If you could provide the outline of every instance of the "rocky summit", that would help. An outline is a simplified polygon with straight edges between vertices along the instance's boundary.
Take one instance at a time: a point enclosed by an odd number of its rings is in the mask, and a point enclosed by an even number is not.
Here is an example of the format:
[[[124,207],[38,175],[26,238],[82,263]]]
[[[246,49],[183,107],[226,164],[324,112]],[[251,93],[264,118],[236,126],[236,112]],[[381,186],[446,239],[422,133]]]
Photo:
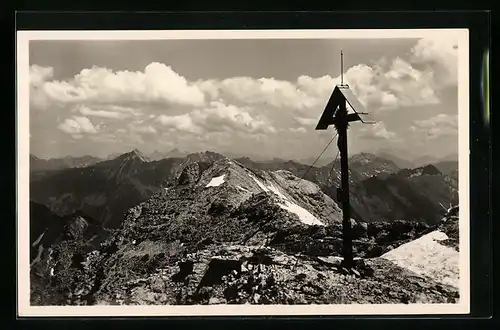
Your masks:
[[[458,253],[458,221],[452,207],[438,224],[430,225],[424,222],[401,221],[373,223],[351,220],[354,233],[355,268],[348,270],[340,265],[342,246],[341,221],[342,213],[336,202],[315,183],[301,179],[288,170],[253,170],[239,162],[217,154],[205,153],[183,159],[158,191],[147,199],[128,210],[116,229],[106,230],[106,237],[96,241],[101,223],[91,221],[81,214],[62,220],[47,209],[39,210],[50,223],[42,226],[32,236],[35,243],[46,227],[66,228],[56,231],[34,258],[31,269],[31,304],[38,305],[146,304],[301,304],[348,303],[437,303],[456,302],[459,297],[455,283],[456,271],[434,267],[431,272],[421,261],[438,245],[452,261]],[[140,168],[145,160],[134,154],[124,164],[137,163]],[[417,255],[421,258],[410,265],[403,263],[409,255]],[[136,167],[123,168],[119,173],[126,173]]]

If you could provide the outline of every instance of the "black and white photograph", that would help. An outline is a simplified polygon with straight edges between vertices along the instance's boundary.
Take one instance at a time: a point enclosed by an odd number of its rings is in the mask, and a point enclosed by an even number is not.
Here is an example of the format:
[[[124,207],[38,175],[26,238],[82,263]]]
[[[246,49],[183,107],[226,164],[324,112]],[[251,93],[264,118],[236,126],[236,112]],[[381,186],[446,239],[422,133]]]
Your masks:
[[[444,30],[113,31],[18,31],[18,288],[20,312],[26,315],[244,315],[469,313],[468,206],[468,30]]]

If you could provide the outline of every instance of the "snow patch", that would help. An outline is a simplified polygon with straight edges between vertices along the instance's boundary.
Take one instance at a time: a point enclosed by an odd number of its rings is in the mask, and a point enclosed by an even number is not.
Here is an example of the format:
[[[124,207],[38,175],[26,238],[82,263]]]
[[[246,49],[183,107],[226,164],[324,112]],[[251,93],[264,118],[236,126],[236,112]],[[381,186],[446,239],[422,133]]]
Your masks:
[[[339,256],[327,256],[325,257],[318,257],[318,259],[329,262],[334,263],[340,263],[342,262],[344,258]],[[358,257],[354,257],[353,260],[360,260],[363,258]]]
[[[222,176],[212,178],[210,182],[205,186],[207,187],[214,187],[219,186],[223,183],[224,183],[225,174],[221,175]]]
[[[434,231],[415,240],[402,245],[380,257],[391,261],[400,267],[405,268],[418,274],[424,276],[431,278],[437,282],[450,285],[459,288],[459,252],[449,247],[443,245],[437,242],[449,238],[445,233],[438,231]]]
[[[50,275],[51,277],[54,276],[54,268],[52,268],[54,267],[50,268]]]
[[[240,191],[248,192],[248,190],[238,185],[237,186],[236,185],[237,189],[242,190]]]
[[[33,248],[34,247],[39,244],[39,243],[43,237],[46,231],[44,231],[32,244]]]
[[[284,204],[278,204],[280,207],[292,213],[296,214],[299,218],[302,223],[309,225],[316,225],[325,226],[324,224],[308,211],[300,206],[287,200],[286,200]]]
[[[250,175],[251,177],[256,183],[263,191],[268,192],[269,190],[262,182],[252,175]]]
[[[266,187],[268,188],[268,189],[278,196],[285,200],[289,199],[288,198],[280,192],[278,188],[272,184]]]
[[[312,214],[304,208],[298,205],[291,201],[273,184],[265,185],[253,175],[250,175],[252,178],[261,189],[266,192],[271,192],[278,196],[282,201],[282,203],[278,203],[279,206],[289,212],[296,214],[299,218],[302,223],[309,225],[315,225],[326,226]]]

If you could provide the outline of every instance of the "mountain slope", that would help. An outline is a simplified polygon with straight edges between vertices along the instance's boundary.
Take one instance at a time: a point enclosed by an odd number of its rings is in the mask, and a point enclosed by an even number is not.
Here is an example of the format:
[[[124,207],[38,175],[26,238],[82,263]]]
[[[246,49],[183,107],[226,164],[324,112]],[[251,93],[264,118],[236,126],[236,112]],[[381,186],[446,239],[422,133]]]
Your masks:
[[[59,216],[50,211],[45,205],[30,201],[30,241],[32,248],[41,248],[45,249],[56,244],[62,240],[84,238],[88,239],[87,243],[90,250],[98,248],[100,243],[105,240],[110,232],[103,228],[99,222],[86,215],[81,212],[77,212],[63,216]],[[29,256],[32,261],[35,257],[36,253]]]
[[[424,167],[411,170],[405,169],[397,173],[384,177],[380,176],[367,179],[353,185],[351,192],[351,204],[356,216],[366,221],[387,221],[391,222],[400,219],[423,222],[434,224],[440,220],[443,207],[458,202],[458,191],[447,182],[448,178],[440,173],[436,167],[429,165]]]
[[[123,224],[103,245],[101,249],[82,255],[76,250],[68,255],[69,248],[59,247],[54,250],[67,252],[40,263],[40,268],[54,269],[52,284],[45,287],[46,301],[83,305],[96,304],[128,304],[137,305],[160,304],[211,304],[230,303],[234,304],[375,303],[454,303],[458,297],[457,288],[422,268],[412,271],[406,265],[398,265],[405,257],[408,244],[401,243],[394,254],[401,257],[393,258],[388,254],[378,257],[357,258],[354,270],[348,271],[340,266],[339,250],[313,251],[304,246],[293,249],[276,244],[280,236],[287,238],[290,233],[279,228],[295,229],[312,239],[316,248],[327,245],[327,234],[339,235],[334,222],[323,234],[317,229],[322,227],[301,224],[300,219],[277,205],[280,201],[279,194],[292,193],[294,185],[286,187],[279,184],[279,180],[289,180],[279,173],[274,177],[260,176],[243,171],[229,164],[218,163],[196,173],[196,165],[187,166],[180,184],[156,194],[152,198],[129,211]],[[420,246],[417,239],[435,228],[421,229],[412,246]],[[393,226],[379,230],[404,233],[400,223],[398,229]],[[306,183],[301,189],[318,192],[313,185]],[[71,266],[68,260],[73,260],[79,255],[80,265]],[[210,199],[210,190],[218,190],[218,198]],[[244,194],[238,186],[252,191],[251,195]],[[229,206],[225,197],[231,197]],[[442,225],[452,228],[446,221]],[[444,265],[449,260],[440,260]]]
[[[336,189],[340,184],[340,160],[338,159],[324,166],[312,166],[293,161],[282,161],[278,160],[261,162],[252,161],[249,157],[236,159],[250,168],[262,170],[270,170],[272,171],[281,169],[289,171],[295,175],[315,183],[322,187],[323,191],[336,200]],[[349,174],[351,183],[359,182],[369,177],[384,174],[390,174],[401,170],[392,162],[368,153],[362,153],[349,157]]]
[[[253,172],[237,162],[224,157],[214,162],[191,162],[185,165],[175,184],[170,185],[139,206],[141,214],[133,221],[133,226],[141,230],[146,226],[155,226],[158,222],[179,223],[173,228],[182,228],[185,232],[191,225],[196,226],[190,235],[206,235],[202,227],[216,235],[222,235],[226,241],[231,237],[242,239],[241,235],[248,233],[248,228],[238,227],[232,228],[231,222],[241,223],[239,216],[254,214],[253,218],[263,217],[260,211],[283,215],[283,219],[275,218],[272,223],[261,223],[262,225],[282,228],[286,223],[324,225],[324,216],[328,214],[328,219],[340,219],[340,208],[313,183],[299,179],[286,171],[266,172]],[[162,237],[179,236],[179,232],[168,232],[161,233]],[[250,221],[247,225],[258,230],[258,225]],[[224,234],[219,230],[227,230],[233,228]]]
[[[167,159],[155,162],[148,162],[138,151],[132,151],[111,160],[101,162],[89,167],[65,169],[40,175],[32,175],[30,182],[30,199],[48,206],[54,212],[60,215],[70,214],[80,210],[99,221],[109,228],[115,228],[119,226],[126,211],[131,207],[145,200],[161,187],[171,177],[173,169],[181,163],[182,159]]]
[[[110,232],[102,227],[98,222],[80,212],[61,217],[53,213],[46,206],[30,201],[30,271],[31,303],[36,305],[42,302],[52,304],[52,297],[58,297],[57,278],[54,283],[54,273],[61,271],[62,273],[67,272],[67,268],[79,267],[78,263],[84,260],[86,254],[100,248],[101,244],[109,237]],[[50,262],[57,259],[56,263]],[[52,290],[53,285],[56,289]]]

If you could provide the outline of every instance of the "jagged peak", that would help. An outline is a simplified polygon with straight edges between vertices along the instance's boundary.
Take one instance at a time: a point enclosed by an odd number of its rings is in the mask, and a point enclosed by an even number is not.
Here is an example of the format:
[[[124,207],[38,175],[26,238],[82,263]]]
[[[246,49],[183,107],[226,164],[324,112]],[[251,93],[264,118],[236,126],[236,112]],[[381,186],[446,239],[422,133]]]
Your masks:
[[[219,153],[213,151],[207,150],[208,151],[201,152],[191,153],[186,156],[186,158],[195,161],[214,162],[214,161],[222,159],[228,159],[227,157]]]
[[[428,175],[442,175],[442,172],[435,166],[431,164],[430,164],[411,169],[404,169],[399,171],[397,175],[411,177],[417,176]]]
[[[422,171],[422,175],[427,174],[433,175],[442,174],[442,172],[435,166],[431,164],[427,165],[417,168]]]
[[[131,151],[123,154],[118,157],[119,158],[123,160],[133,160],[137,159],[143,162],[148,162],[148,158],[140,151],[136,148],[135,148]]]

